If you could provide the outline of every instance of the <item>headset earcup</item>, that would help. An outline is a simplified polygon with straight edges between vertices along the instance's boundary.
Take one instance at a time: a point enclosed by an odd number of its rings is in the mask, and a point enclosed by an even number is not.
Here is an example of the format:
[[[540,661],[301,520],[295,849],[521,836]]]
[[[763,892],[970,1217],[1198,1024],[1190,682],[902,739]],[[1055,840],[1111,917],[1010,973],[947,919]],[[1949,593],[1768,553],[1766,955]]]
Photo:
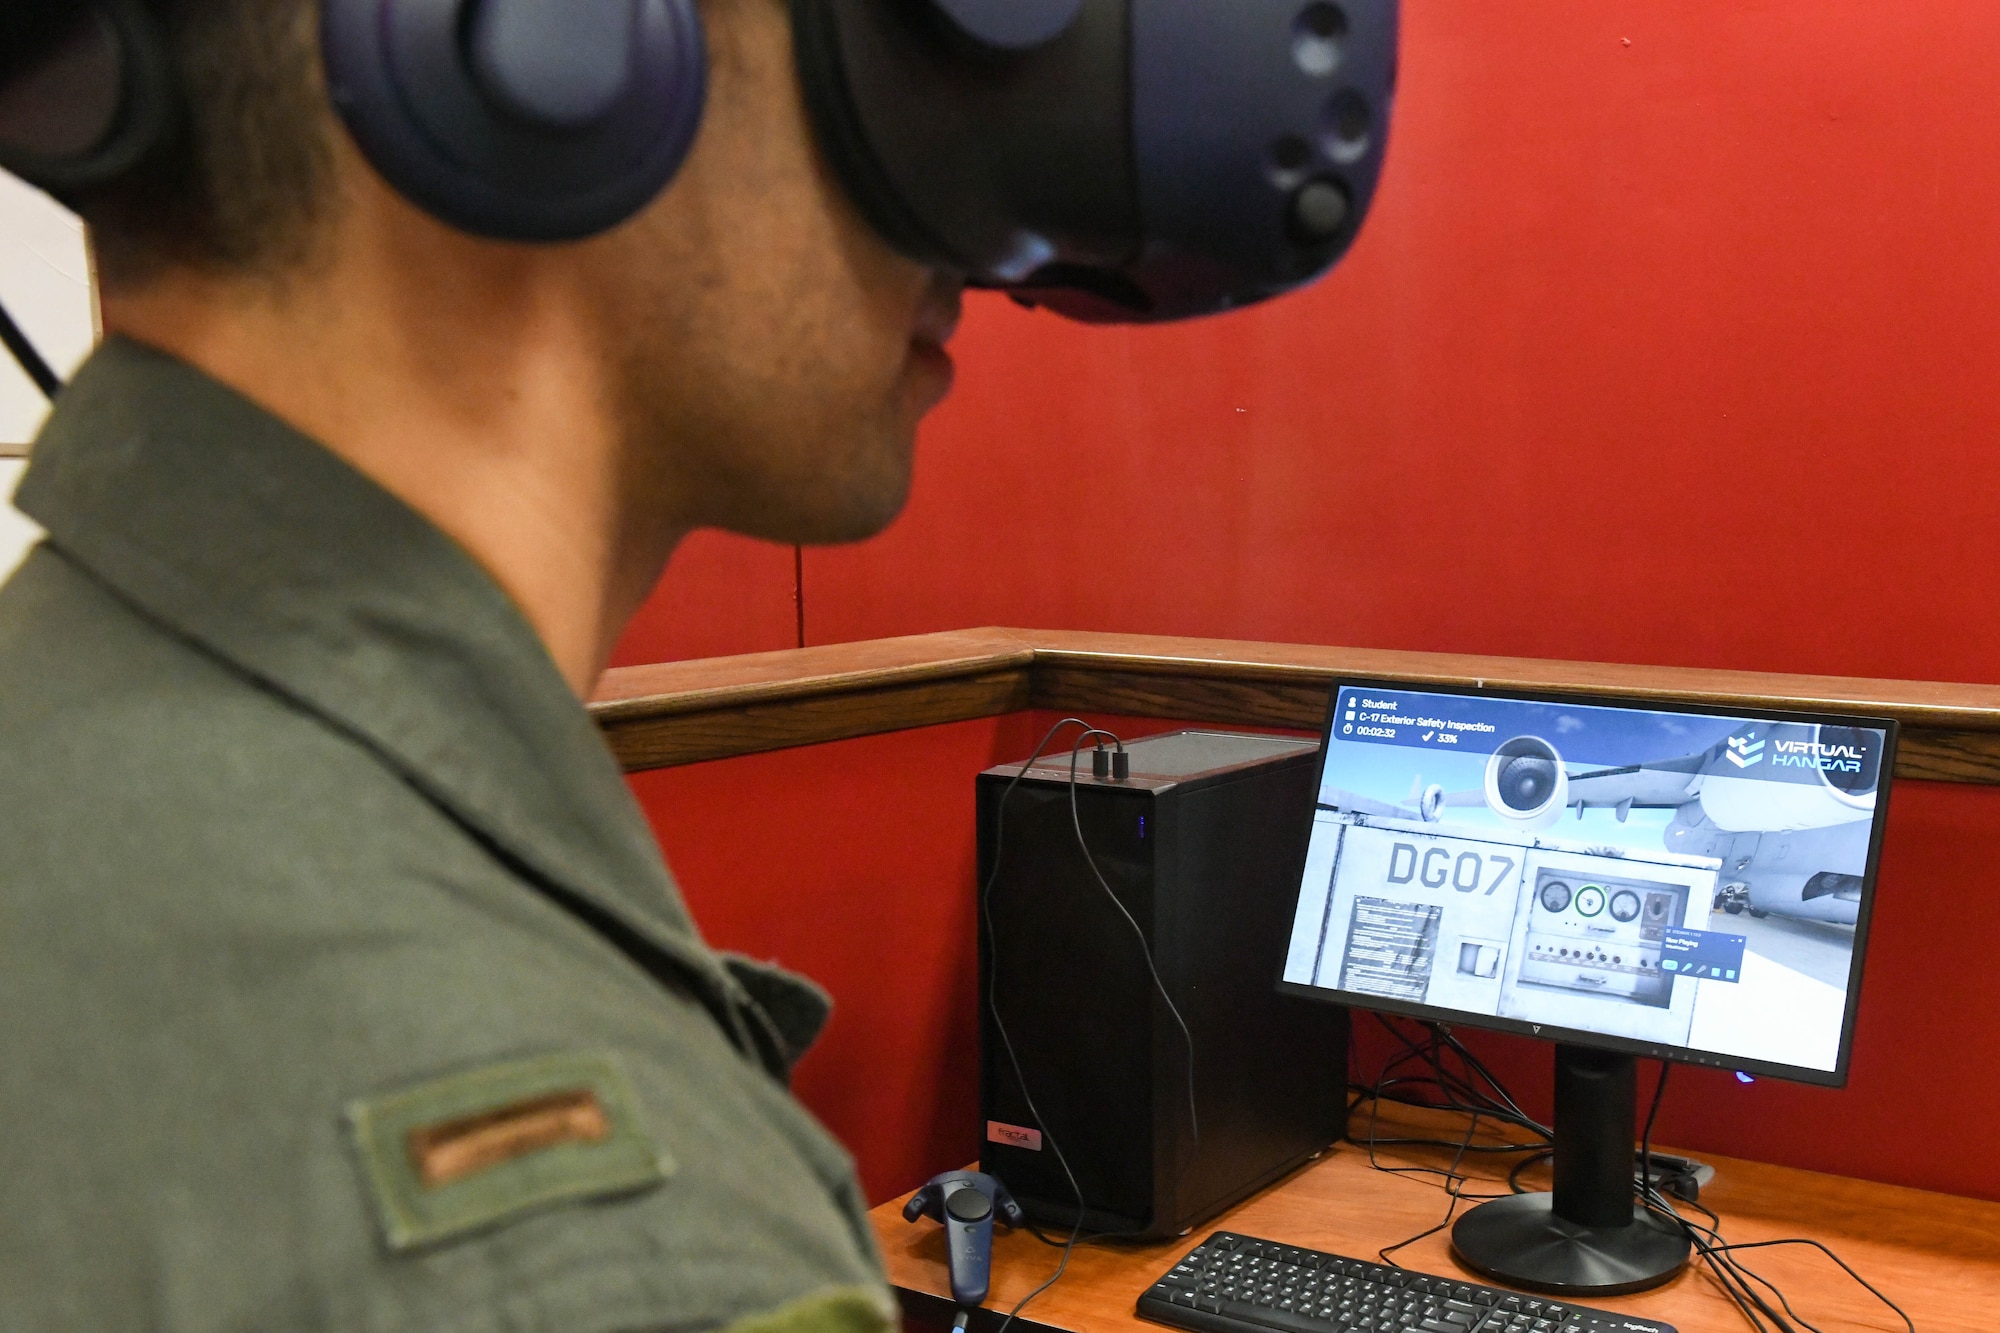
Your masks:
[[[852,201],[879,235],[902,253],[926,263],[951,263],[951,254],[904,199],[892,175],[871,142],[844,65],[841,32],[842,18],[856,19],[858,6],[843,13],[839,6],[852,0],[790,0],[796,62],[803,96],[820,151]]]
[[[539,123],[483,91],[463,39],[470,0],[323,0],[322,37],[330,95],[355,140],[377,171],[406,198],[455,228],[495,239],[548,242],[580,239],[612,228],[641,210],[671,181],[693,146],[706,99],[708,59],[696,0],[627,0],[635,23],[626,90],[602,115],[584,125]],[[551,30],[577,19],[567,0],[543,0]]]
[[[0,165],[60,198],[106,183],[130,171],[169,136],[177,123],[179,105],[170,59],[156,21],[137,0],[102,0],[74,25],[69,36],[4,89],[6,106],[0,116]]]

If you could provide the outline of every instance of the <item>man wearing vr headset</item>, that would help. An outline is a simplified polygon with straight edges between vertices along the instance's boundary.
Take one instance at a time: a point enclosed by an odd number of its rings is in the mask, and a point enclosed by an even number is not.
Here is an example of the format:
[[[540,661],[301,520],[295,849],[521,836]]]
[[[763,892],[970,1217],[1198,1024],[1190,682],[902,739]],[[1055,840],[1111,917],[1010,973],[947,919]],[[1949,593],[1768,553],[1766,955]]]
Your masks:
[[[1271,296],[1322,273],[1352,241],[1379,169],[1394,45],[1394,0],[1187,7],[1182,0],[793,0],[112,0],[15,8],[0,24],[0,160],[78,207],[95,231],[107,342],[62,393],[18,499],[50,536],[0,594],[0,1011],[0,1328],[564,1330],[886,1328],[893,1317],[849,1160],[783,1087],[828,1012],[810,984],[706,947],[580,700],[682,536],[707,525],[787,543],[856,540],[886,524],[906,497],[916,425],[949,386],[948,342],[966,278],[1093,319],[1175,319]],[[1218,109],[1242,122],[1241,142],[1179,137]]]

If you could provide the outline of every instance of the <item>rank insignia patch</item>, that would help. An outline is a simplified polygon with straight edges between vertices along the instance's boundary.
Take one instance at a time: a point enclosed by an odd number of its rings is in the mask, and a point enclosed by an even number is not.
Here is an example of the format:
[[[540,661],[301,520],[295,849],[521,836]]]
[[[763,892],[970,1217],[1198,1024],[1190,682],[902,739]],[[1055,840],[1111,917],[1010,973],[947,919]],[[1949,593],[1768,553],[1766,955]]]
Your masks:
[[[645,1132],[628,1078],[614,1057],[606,1053],[563,1053],[471,1070],[390,1094],[349,1104],[346,1115],[389,1249],[402,1252],[464,1235],[561,1203],[633,1192],[658,1186],[674,1171],[671,1159]]]

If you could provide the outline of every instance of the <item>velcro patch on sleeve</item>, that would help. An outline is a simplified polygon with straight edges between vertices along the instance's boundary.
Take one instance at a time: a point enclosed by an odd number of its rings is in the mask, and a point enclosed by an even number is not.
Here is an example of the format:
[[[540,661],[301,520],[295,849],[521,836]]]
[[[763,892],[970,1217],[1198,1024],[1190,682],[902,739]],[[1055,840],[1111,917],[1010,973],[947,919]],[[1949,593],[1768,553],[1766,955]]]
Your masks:
[[[635,1192],[657,1186],[675,1170],[671,1158],[645,1131],[629,1080],[613,1055],[593,1052],[556,1054],[470,1070],[387,1095],[349,1104],[347,1118],[389,1250],[401,1252],[457,1238],[556,1204]]]

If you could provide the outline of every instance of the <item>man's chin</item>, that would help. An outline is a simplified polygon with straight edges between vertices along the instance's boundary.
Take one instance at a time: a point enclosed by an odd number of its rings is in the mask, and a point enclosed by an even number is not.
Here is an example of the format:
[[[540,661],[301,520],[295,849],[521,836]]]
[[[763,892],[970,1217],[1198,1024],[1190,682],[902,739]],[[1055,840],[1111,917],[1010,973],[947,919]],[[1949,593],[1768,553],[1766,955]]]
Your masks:
[[[899,488],[868,497],[856,497],[838,512],[821,515],[818,522],[811,526],[811,535],[793,539],[800,545],[842,545],[863,542],[881,534],[901,515],[910,494],[907,479]]]
[[[907,465],[893,469],[883,469],[864,480],[848,476],[845,485],[833,485],[825,478],[802,484],[782,500],[774,500],[719,526],[752,537],[785,545],[832,546],[862,542],[880,534],[901,514],[910,496],[911,472]]]

